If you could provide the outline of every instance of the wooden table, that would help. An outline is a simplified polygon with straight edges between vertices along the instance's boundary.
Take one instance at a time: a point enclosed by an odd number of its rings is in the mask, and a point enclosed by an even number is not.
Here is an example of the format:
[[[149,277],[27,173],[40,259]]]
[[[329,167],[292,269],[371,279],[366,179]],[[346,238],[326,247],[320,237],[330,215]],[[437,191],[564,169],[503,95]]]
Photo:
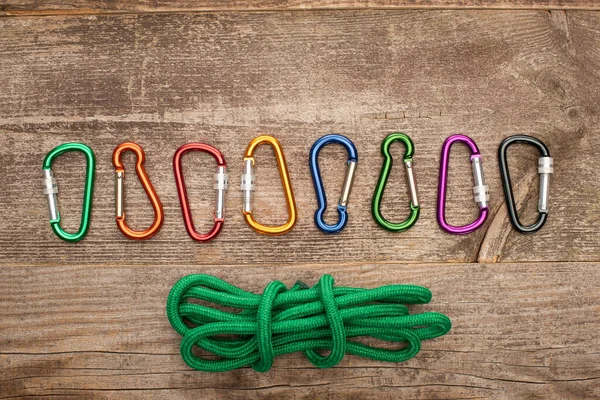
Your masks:
[[[0,188],[0,398],[171,398],[296,399],[599,398],[600,394],[600,17],[598,0],[498,0],[491,6],[480,0],[413,0],[400,7],[390,0],[198,1],[73,0],[69,2],[6,0],[0,6]],[[335,369],[317,370],[299,353],[277,358],[271,372],[260,374],[249,368],[213,375],[190,370],[179,357],[179,339],[165,317],[165,299],[174,282],[188,273],[210,273],[256,293],[272,280],[316,282],[323,273],[333,273],[337,284],[366,287],[409,282],[430,287],[434,296],[431,304],[415,308],[446,313],[454,323],[449,335],[425,343],[417,357],[397,366],[348,356]],[[244,148],[259,132],[275,135],[284,146],[299,209],[299,221],[292,233],[276,238],[256,234],[243,222],[239,184]],[[230,189],[226,198],[226,224],[220,236],[210,244],[193,243],[184,230],[170,161],[177,147],[192,140],[210,143],[223,151],[230,171]],[[72,140],[91,145],[98,160],[91,229],[86,239],[76,244],[63,243],[51,233],[41,184],[43,156],[55,146]],[[461,131],[475,139],[481,150],[491,197],[491,215],[483,228],[467,236],[453,236],[440,231],[435,218],[440,150],[445,137]],[[546,142],[555,160],[548,224],[535,235],[523,236],[511,229],[505,208],[496,152],[501,139],[512,134],[530,134]],[[353,138],[359,152],[359,166],[349,208],[350,220],[343,234],[326,237],[313,225],[316,201],[308,167],[308,153],[313,140],[333,131]],[[380,141],[393,131],[404,131],[416,141],[415,170],[423,208],[415,228],[397,235],[380,229],[371,216],[370,203],[381,165]],[[162,231],[150,241],[134,242],[120,234],[114,221],[114,175],[110,157],[115,146],[130,139],[146,149],[148,172],[164,205],[166,217]],[[207,231],[212,226],[214,161],[208,155],[192,154],[185,158],[185,173],[198,231]],[[272,151],[263,147],[257,153],[255,215],[264,224],[286,220],[284,201]],[[451,158],[448,212],[451,223],[466,223],[476,216],[467,148],[455,146]],[[84,173],[82,155],[70,154],[58,158],[54,167],[60,187],[59,201],[65,229],[78,228]],[[521,145],[511,149],[509,158],[517,201],[526,222],[535,220],[537,199],[536,150]],[[127,221],[136,229],[152,222],[151,206],[133,172],[134,157],[126,156]],[[345,169],[346,152],[332,145],[322,152],[321,163],[330,204],[336,202]],[[402,165],[397,162],[384,199],[384,213],[391,219],[402,220],[409,210]],[[402,145],[393,145],[397,161],[403,153]]]

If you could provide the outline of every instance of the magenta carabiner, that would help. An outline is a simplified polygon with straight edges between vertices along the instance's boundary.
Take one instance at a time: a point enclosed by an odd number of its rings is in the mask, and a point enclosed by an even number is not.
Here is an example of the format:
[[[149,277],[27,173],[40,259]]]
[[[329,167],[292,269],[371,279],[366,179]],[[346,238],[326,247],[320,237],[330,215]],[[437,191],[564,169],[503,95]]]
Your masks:
[[[439,184],[438,189],[437,216],[438,222],[442,229],[451,234],[467,234],[476,230],[485,222],[489,211],[488,206],[489,196],[488,187],[485,183],[481,161],[481,155],[476,144],[470,137],[464,135],[456,134],[447,138],[442,147]],[[454,226],[447,223],[445,215],[446,194],[448,177],[448,170],[449,158],[451,147],[455,142],[461,142],[466,144],[471,149],[471,160],[474,184],[473,189],[473,193],[474,199],[480,209],[479,217],[473,222],[467,225],[461,226]]]

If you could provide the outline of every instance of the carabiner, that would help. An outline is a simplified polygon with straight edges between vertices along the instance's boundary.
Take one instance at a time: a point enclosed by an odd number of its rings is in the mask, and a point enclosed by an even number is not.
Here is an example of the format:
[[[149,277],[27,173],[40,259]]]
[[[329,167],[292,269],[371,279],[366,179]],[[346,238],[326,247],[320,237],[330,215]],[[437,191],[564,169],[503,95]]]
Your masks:
[[[372,202],[372,213],[374,218],[378,224],[389,231],[402,232],[412,227],[416,222],[419,216],[420,208],[417,196],[417,188],[413,173],[413,163],[412,159],[414,152],[414,145],[410,137],[405,134],[397,132],[389,135],[384,139],[381,145],[381,151],[384,158],[380,176],[376,187]],[[410,207],[411,211],[409,216],[404,222],[398,223],[392,223],[385,219],[381,212],[381,202],[393,163],[393,159],[390,153],[390,145],[397,141],[402,142],[405,147],[405,152],[403,157],[410,196]]]
[[[315,213],[314,219],[317,226],[325,233],[337,233],[344,229],[347,223],[348,217],[347,207],[355,173],[358,161],[358,157],[356,148],[352,141],[346,137],[338,134],[329,134],[318,139],[313,145],[310,151],[310,169],[317,197],[318,207]],[[323,217],[327,207],[327,202],[319,167],[318,158],[319,153],[323,147],[332,143],[337,143],[343,145],[346,149],[349,155],[347,165],[347,169],[340,197],[337,208],[339,219],[336,224],[330,225],[325,222]]]
[[[548,213],[549,186],[550,176],[553,172],[553,160],[546,145],[540,139],[526,135],[514,135],[503,140],[498,150],[498,156],[500,169],[507,207],[511,223],[516,231],[525,234],[536,232],[543,227],[546,221]],[[529,144],[537,147],[541,154],[538,160],[539,190],[538,211],[539,215],[537,221],[531,225],[527,226],[523,226],[520,221],[517,212],[513,194],[511,181],[507,158],[507,153],[508,147],[515,143],[520,143]]]
[[[206,242],[215,238],[221,230],[224,223],[224,206],[225,194],[228,184],[228,175],[226,172],[226,163],[223,155],[219,150],[212,146],[202,143],[187,143],[177,149],[174,155],[173,162],[173,166],[176,184],[183,217],[186,229],[190,237],[195,240],[201,242]],[[215,175],[216,204],[214,216],[214,224],[211,230],[205,234],[200,234],[195,230],[182,169],[182,156],[189,151],[201,151],[209,154],[217,161],[217,172]]]
[[[117,225],[121,232],[130,239],[139,240],[148,239],[155,235],[160,229],[163,223],[164,217],[163,207],[153,186],[150,181],[144,166],[145,158],[145,153],[141,147],[137,144],[132,142],[124,142],[115,148],[112,158],[112,162],[115,168],[115,194],[116,198],[115,205],[115,216]],[[154,220],[150,227],[142,231],[136,231],[129,228],[125,221],[124,202],[124,183],[125,173],[124,166],[121,160],[122,152],[131,151],[136,154],[136,173],[152,205],[154,212]]]
[[[481,162],[481,155],[476,144],[472,139],[465,135],[455,134],[447,138],[442,147],[439,183],[438,189],[437,218],[439,225],[447,232],[453,234],[467,234],[479,228],[485,221],[489,211],[488,206],[489,196],[488,187],[485,183]],[[471,150],[471,160],[474,185],[473,190],[474,200],[478,205],[480,209],[479,217],[473,222],[467,225],[461,226],[452,226],[446,222],[445,213],[446,194],[448,175],[448,171],[449,155],[451,147],[455,142],[462,142],[469,146]]]
[[[95,157],[93,151],[86,145],[79,143],[66,143],[58,146],[49,152],[46,156],[43,162],[44,188],[44,193],[47,197],[49,210],[50,225],[57,236],[61,239],[70,242],[75,242],[79,241],[85,237],[89,228],[92,202],[95,173]],[[77,151],[83,153],[86,159],[86,175],[82,208],[82,214],[79,229],[77,233],[68,233],[63,230],[60,225],[61,217],[58,208],[58,186],[51,167],[54,159],[64,153],[72,151]]]
[[[248,225],[257,232],[267,235],[281,235],[290,231],[295,225],[297,218],[296,206],[292,188],[284,154],[280,144],[273,136],[263,135],[252,140],[247,147],[244,157],[244,172],[241,177],[241,184],[240,188],[243,193],[243,214]],[[278,226],[267,226],[257,223],[252,216],[252,192],[254,189],[254,180],[253,169],[255,160],[253,155],[256,147],[263,144],[269,144],[273,147],[278,165],[279,172],[287,202],[288,220],[285,224]]]

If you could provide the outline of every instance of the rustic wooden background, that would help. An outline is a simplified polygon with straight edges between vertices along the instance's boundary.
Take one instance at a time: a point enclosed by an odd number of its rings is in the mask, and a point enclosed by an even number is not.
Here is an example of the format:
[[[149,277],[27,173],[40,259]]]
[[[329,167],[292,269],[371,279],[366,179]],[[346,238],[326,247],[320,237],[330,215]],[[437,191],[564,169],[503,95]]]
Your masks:
[[[600,138],[600,5],[597,0],[411,0],[400,6],[391,0],[115,1],[80,0],[62,1],[5,0],[0,3],[0,206],[0,398],[199,398],[270,399],[527,398],[600,398]],[[211,375],[190,370],[179,356],[179,338],[167,322],[164,309],[168,290],[180,277],[190,273],[211,273],[249,290],[260,291],[271,280],[316,282],[323,273],[333,273],[338,284],[372,287],[396,282],[427,285],[435,295],[431,304],[417,309],[443,312],[452,318],[453,328],[449,335],[425,343],[418,357],[397,366],[348,356],[336,369],[316,370],[299,353],[277,358],[271,372],[260,374],[250,369]],[[283,237],[267,237],[254,233],[243,221],[238,187],[245,147],[259,132],[275,135],[284,146],[300,213],[297,228]],[[550,219],[539,233],[525,237],[512,231],[506,214],[496,155],[500,139],[512,134],[531,134],[546,142],[555,160]],[[226,202],[226,224],[220,236],[210,244],[195,243],[185,233],[170,163],[175,149],[190,141],[207,142],[222,150],[228,162],[231,183]],[[435,217],[440,148],[447,135],[460,132],[470,135],[480,145],[491,196],[491,216],[483,228],[467,236],[451,236],[439,230]],[[77,140],[92,146],[98,161],[91,230],[78,245],[56,239],[48,224],[46,199],[41,193],[41,166],[44,155],[57,144]],[[356,142],[360,159],[345,232],[336,236],[324,236],[312,223],[316,203],[308,166],[308,151],[314,139],[331,132],[344,133]],[[112,149],[125,140],[137,141],[147,152],[147,169],[165,208],[166,220],[158,236],[144,243],[122,237],[114,222]],[[423,211],[417,225],[407,233],[390,233],[377,226],[370,215],[370,202],[381,164],[380,141],[394,130],[409,133],[416,145],[415,168]],[[287,217],[272,150],[262,147],[257,154],[255,213],[260,222],[278,223]],[[198,231],[206,231],[212,224],[214,162],[208,155],[187,155],[185,170]],[[55,162],[64,228],[78,228],[83,178],[83,156],[69,153]],[[448,211],[451,223],[466,223],[478,213],[471,199],[471,177],[467,149],[457,145],[452,151]],[[536,151],[517,145],[509,152],[515,192],[526,222],[535,219],[537,196]],[[127,156],[126,207],[131,226],[142,228],[151,222],[152,210],[133,172],[133,156]],[[341,148],[327,147],[320,157],[330,205],[338,198],[346,156]],[[404,219],[409,206],[402,166],[398,162],[385,196],[384,213],[392,219]],[[394,144],[397,160],[404,148]]]

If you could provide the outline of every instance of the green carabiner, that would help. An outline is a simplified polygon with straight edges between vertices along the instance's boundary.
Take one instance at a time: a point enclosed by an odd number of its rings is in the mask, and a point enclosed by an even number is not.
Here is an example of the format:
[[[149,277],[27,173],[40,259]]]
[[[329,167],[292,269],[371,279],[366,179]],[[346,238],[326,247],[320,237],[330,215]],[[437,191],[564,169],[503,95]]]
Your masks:
[[[372,202],[372,214],[377,223],[387,230],[398,232],[404,231],[412,227],[416,222],[419,216],[420,208],[417,196],[417,189],[413,173],[413,166],[412,157],[414,153],[414,145],[410,137],[402,133],[397,132],[389,135],[383,140],[381,147],[381,151],[384,158],[380,176],[376,187]],[[410,197],[410,205],[411,211],[409,216],[403,223],[392,223],[385,219],[380,211],[383,194],[393,165],[393,160],[390,151],[391,144],[397,141],[402,142],[406,149],[403,159],[405,167]]]
[[[86,145],[79,143],[66,143],[58,146],[49,152],[46,156],[43,163],[44,185],[44,194],[47,195],[49,209],[50,225],[57,236],[61,239],[70,242],[77,242],[84,238],[88,231],[90,218],[92,201],[95,172],[95,157],[93,151]],[[54,159],[64,153],[73,151],[78,151],[84,154],[86,158],[86,175],[81,220],[79,229],[77,233],[68,233],[63,230],[60,225],[61,218],[58,208],[57,193],[58,195],[58,186],[51,167]]]

